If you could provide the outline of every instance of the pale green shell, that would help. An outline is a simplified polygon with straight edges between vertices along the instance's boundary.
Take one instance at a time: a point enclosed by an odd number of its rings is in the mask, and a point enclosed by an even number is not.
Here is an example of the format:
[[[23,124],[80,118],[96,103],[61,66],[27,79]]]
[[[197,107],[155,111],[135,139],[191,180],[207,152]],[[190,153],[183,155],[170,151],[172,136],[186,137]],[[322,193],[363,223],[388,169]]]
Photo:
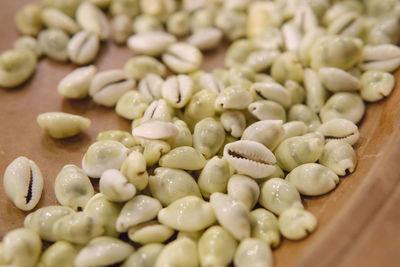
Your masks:
[[[256,266],[273,267],[273,259],[271,249],[268,245],[261,240],[254,238],[249,238],[242,240],[237,249],[234,258],[234,265],[237,267]]]
[[[166,245],[158,256],[156,261],[154,267],[177,266],[198,266],[199,262],[197,250],[197,246],[195,242],[188,238],[181,238],[175,240],[171,242]]]
[[[181,169],[188,170],[198,170],[203,168],[206,164],[206,160],[202,154],[198,151],[191,147],[187,146],[182,146],[173,149],[166,154],[161,157],[159,163],[160,166],[165,167]]]
[[[212,118],[205,118],[197,123],[195,126],[193,136],[193,147],[198,151],[203,154],[206,159],[208,159],[215,155],[222,146],[225,138],[225,132],[222,124],[218,121]]]
[[[30,4],[23,6],[18,12],[15,17],[16,26],[18,31],[22,34],[35,36],[42,30],[43,26],[43,22],[41,14],[41,8],[40,4]]]
[[[63,62],[67,62],[68,58],[67,46],[70,39],[68,35],[64,31],[57,29],[47,29],[40,32],[38,36],[39,46],[40,44],[41,49],[45,55],[52,59],[56,61]]]
[[[107,199],[114,202],[125,202],[133,198],[136,193],[136,189],[134,185],[128,182],[127,178],[118,170],[114,169],[109,169],[104,172],[101,176],[99,184],[99,189],[101,194]]]
[[[146,168],[146,160],[142,153],[136,151],[132,151],[122,164],[120,170],[123,175],[127,178],[129,182],[135,186],[138,191],[143,190],[147,185],[149,180],[148,175]]]
[[[251,233],[251,237],[259,239],[263,241],[267,244],[275,248],[280,244],[280,235],[278,221],[275,215],[267,210],[262,208],[258,208],[250,212],[250,219],[252,232]]]
[[[240,110],[244,109],[252,102],[253,98],[249,91],[239,86],[230,86],[221,91],[217,97],[214,106],[216,111],[220,111],[221,112],[228,109],[235,109]]]
[[[221,114],[220,121],[224,128],[226,132],[230,133],[232,136],[237,138],[241,137],[246,127],[246,119],[244,113],[240,111],[231,110],[233,111],[226,111]]]
[[[227,189],[228,195],[237,200],[241,202],[250,210],[255,206],[258,200],[260,193],[260,188],[255,180],[247,176],[243,175],[235,174],[229,178]]]
[[[148,244],[141,247],[138,250],[131,254],[121,266],[122,267],[151,267],[155,265],[156,260],[158,256],[161,252],[163,250],[164,246],[163,244],[155,243],[151,243],[153,244]]]
[[[135,18],[133,22],[133,28],[134,32],[138,33],[149,32],[158,31],[163,30],[163,26],[162,22],[158,19],[152,16],[151,16],[143,14],[136,17]]]
[[[119,142],[129,148],[134,146],[137,144],[136,143],[133,137],[129,132],[120,130],[107,130],[100,132],[97,136],[96,141],[109,140],[111,140]]]
[[[41,256],[39,266],[42,267],[51,267],[55,266],[64,267],[70,267],[74,265],[74,261],[78,253],[78,249],[73,245],[65,241],[58,241],[52,245],[45,250]]]
[[[199,176],[197,181],[202,194],[204,197],[209,198],[211,194],[215,192],[219,192],[224,193],[227,189],[227,184],[230,177],[232,173],[229,163],[227,162],[225,158],[219,158],[215,156],[209,160],[204,167]]]
[[[181,146],[192,146],[193,142],[192,134],[191,133],[186,123],[182,120],[175,120],[174,123],[178,130],[178,134],[175,137],[168,140],[172,148],[175,148]]]
[[[59,10],[72,17],[74,17],[76,10],[80,3],[80,0],[72,0],[67,2],[63,1],[55,0],[45,0],[42,2],[44,6],[49,7],[57,8]]]
[[[138,80],[144,78],[147,74],[152,73],[156,74],[162,77],[166,76],[166,67],[160,62],[156,59],[148,56],[135,56],[128,60],[125,64],[124,69],[128,76],[133,79]]]
[[[169,144],[167,142],[159,140],[151,140],[145,145],[143,155],[146,161],[147,166],[151,166],[159,162],[160,158],[164,155],[170,152],[171,148]]]
[[[14,41],[13,46],[16,49],[27,49],[32,51],[38,58],[42,56],[42,51],[37,40],[33,37],[29,36],[23,36]]]
[[[139,14],[140,9],[139,8],[139,0],[112,0],[110,6],[110,12],[113,16],[120,15],[126,15],[132,18]]]
[[[305,123],[308,127],[309,132],[310,131],[315,131],[321,124],[321,122],[318,116],[315,112],[311,110],[311,108],[305,105],[301,104],[297,104],[293,106],[292,106],[288,113],[288,121],[301,121]]]
[[[379,71],[370,70],[363,73],[361,80],[362,87],[361,88],[360,94],[363,100],[371,102],[378,101],[389,95],[395,87],[395,78],[391,73]]]
[[[115,108],[118,115],[122,116],[122,117],[130,120],[134,120],[139,118],[142,117],[149,104],[147,99],[139,92],[135,90],[131,90],[131,91],[126,92],[118,101]]]
[[[37,122],[41,128],[45,130],[51,137],[59,139],[60,138],[65,138],[70,137],[76,135],[85,130],[90,126],[91,122],[90,120],[84,117],[77,115],[70,114],[61,112],[48,112],[40,114],[37,118]]]
[[[319,160],[321,164],[329,168],[333,171],[338,175],[343,176],[353,172],[355,169],[357,162],[357,157],[355,152],[353,148],[350,144],[345,141],[341,140],[330,140],[325,146],[322,154]]]
[[[109,37],[110,31],[107,19],[105,15],[101,9],[95,5],[90,2],[86,1],[80,4],[77,9],[75,14],[76,20],[81,27],[85,30],[96,33],[101,40],[105,40]]]
[[[193,129],[196,123],[201,120],[208,117],[213,117],[215,113],[214,104],[216,98],[215,94],[210,91],[205,89],[206,90],[201,90],[193,95],[190,101],[186,107],[184,113],[184,120],[190,128],[188,129]]]
[[[330,97],[321,110],[320,115],[322,122],[325,122],[337,118],[341,118],[349,120],[356,124],[361,120],[365,112],[365,105],[362,99],[358,94],[343,92],[339,93],[336,93]]]
[[[247,17],[246,13],[228,9],[223,8],[218,10],[214,22],[216,27],[223,31],[225,37],[229,40],[235,40],[244,37],[246,33]]]
[[[189,23],[190,19],[190,13],[186,11],[182,10],[184,11],[179,11],[174,13],[170,16],[168,17],[166,25],[167,29],[168,32],[173,34],[178,37],[182,37],[187,35],[190,31],[190,27]]]
[[[248,107],[249,112],[255,117],[259,120],[281,120],[286,123],[286,114],[285,110],[281,105],[276,102],[269,100],[259,100],[250,104]]]
[[[317,221],[314,215],[307,211],[303,209],[293,208],[289,208],[282,212],[279,218],[278,223],[279,221],[279,227],[280,231],[285,238],[292,240],[297,240],[301,239],[305,237],[315,230],[317,225]]]
[[[324,87],[321,82],[316,71],[312,70],[314,69],[307,68],[306,70],[305,68],[304,83],[306,95],[306,105],[310,107],[313,111],[317,113],[320,111],[328,97],[328,92]]]
[[[284,130],[282,126],[282,121],[278,120],[262,120],[249,125],[244,131],[241,140],[250,140],[255,141],[261,143],[265,146],[272,151],[277,147],[280,141],[284,134]]]
[[[173,229],[163,224],[161,224],[156,221],[151,221],[135,226],[131,227],[128,232],[128,236],[131,241],[138,243],[142,245],[153,243],[162,243],[168,240],[174,233]]]
[[[291,52],[285,52],[277,57],[274,61],[271,68],[271,75],[277,82],[282,83],[287,82],[285,81],[292,80],[298,82],[302,82],[304,77],[304,71],[299,59],[295,53]]]
[[[76,99],[85,98],[88,94],[90,84],[93,78],[96,73],[97,69],[93,64],[89,66],[81,67],[76,69],[67,75],[60,81],[58,85],[57,90],[63,97],[68,98]]]

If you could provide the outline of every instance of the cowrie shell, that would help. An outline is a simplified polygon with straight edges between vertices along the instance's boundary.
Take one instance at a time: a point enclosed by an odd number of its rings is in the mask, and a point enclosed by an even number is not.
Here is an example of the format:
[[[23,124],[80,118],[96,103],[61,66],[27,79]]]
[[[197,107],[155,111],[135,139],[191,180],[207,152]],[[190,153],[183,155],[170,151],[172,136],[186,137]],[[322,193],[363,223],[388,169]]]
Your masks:
[[[338,118],[327,121],[323,124],[316,130],[321,133],[325,136],[326,142],[328,142],[331,140],[343,140],[351,145],[353,145],[358,141],[359,137],[359,133],[357,125],[350,121],[345,119]]]
[[[333,92],[344,91],[349,91],[358,90],[362,87],[359,79],[347,72],[338,68],[328,67],[324,67],[320,68],[318,72],[320,80],[327,89]]]
[[[174,137],[179,133],[178,129],[173,123],[160,121],[150,121],[144,123],[137,127],[132,130],[132,135],[135,136],[150,139],[166,139]]]

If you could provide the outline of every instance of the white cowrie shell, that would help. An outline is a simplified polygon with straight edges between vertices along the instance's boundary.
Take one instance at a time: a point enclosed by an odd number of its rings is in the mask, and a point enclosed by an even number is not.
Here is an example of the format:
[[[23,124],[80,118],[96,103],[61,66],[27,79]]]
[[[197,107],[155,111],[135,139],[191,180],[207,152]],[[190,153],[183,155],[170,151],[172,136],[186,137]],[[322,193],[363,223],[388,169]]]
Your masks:
[[[361,86],[360,80],[356,77],[345,71],[338,68],[328,67],[323,67],[318,70],[319,77],[324,86],[329,90],[333,92],[344,91],[349,91],[360,90]]]
[[[228,266],[233,259],[237,246],[237,242],[230,233],[220,226],[212,226],[205,231],[199,240],[198,245],[198,252],[200,260],[201,266]]]
[[[339,16],[333,21],[330,23],[327,32],[332,35],[339,35],[351,37],[359,37],[363,30],[363,21],[361,15],[356,12],[348,12]]]
[[[282,14],[278,9],[278,7],[275,3],[271,2],[259,2],[258,1],[251,3],[248,10],[247,33],[248,38],[255,37],[260,35],[265,28],[273,26],[277,27],[281,24],[283,19]]]
[[[357,163],[357,159],[356,154],[352,146],[348,143],[342,140],[330,140],[325,146],[322,154],[319,160],[319,163],[329,168],[333,171],[338,175],[343,176],[353,172],[355,169]]]
[[[265,50],[261,49],[252,52],[248,55],[245,61],[244,65],[248,67],[252,70],[256,72],[262,72],[269,68],[273,63],[273,62],[277,56],[281,53],[277,50]]]
[[[158,215],[158,219],[161,223],[170,227],[176,230],[183,231],[198,231],[206,228],[211,225],[215,223],[216,219],[213,208],[212,208],[211,204],[207,202],[196,196],[187,196],[177,200],[173,202],[167,207],[159,211]]]
[[[54,8],[43,8],[41,14],[42,19],[47,28],[55,28],[60,29],[64,31],[69,34],[74,34],[79,31],[79,25],[69,16],[58,9]]]
[[[203,168],[206,164],[206,160],[202,154],[198,151],[191,147],[187,146],[182,146],[173,149],[166,154],[161,157],[159,161],[159,165],[163,167],[175,168],[179,169],[190,170],[198,170]]]
[[[266,177],[275,170],[276,159],[272,152],[268,148],[261,144],[257,142],[249,140],[241,140],[225,145],[224,152],[224,156],[234,169],[236,169],[239,173],[244,174],[250,176],[254,178],[262,178]]]
[[[164,246],[163,244],[155,243],[151,243],[153,244],[148,244],[141,247],[136,251],[130,255],[127,259],[121,266],[122,267],[150,267],[155,265],[156,260],[158,256],[161,252],[163,250]]]
[[[74,261],[78,253],[78,249],[70,243],[65,241],[58,241],[48,247],[42,254],[40,258],[40,261],[38,266],[43,267],[50,267],[54,266],[63,267],[67,267],[74,266]]]
[[[101,40],[106,40],[109,36],[109,31],[110,33],[108,22],[106,17],[104,13],[96,6],[89,2],[82,2],[76,11],[76,19],[79,25],[84,29],[90,32],[94,32],[99,36]]]
[[[149,139],[166,139],[174,137],[178,134],[178,129],[173,123],[161,121],[153,120],[154,121],[145,122],[132,130],[132,135],[135,136],[144,138]]]
[[[258,200],[260,192],[259,186],[255,180],[243,175],[233,175],[228,182],[227,189],[228,195],[237,200],[240,201],[250,210],[255,206]]]
[[[316,15],[313,10],[312,6],[309,4],[303,4],[305,5],[300,5],[300,6],[295,12],[294,18],[294,22],[295,26],[299,29],[301,33],[306,33],[318,27],[318,19]]]
[[[86,130],[90,126],[91,122],[90,120],[84,117],[77,115],[61,112],[45,112],[47,113],[42,113],[37,116],[37,122],[40,127],[45,130],[47,134],[54,138],[58,139],[67,138],[78,134],[82,131]]]
[[[230,133],[232,136],[237,138],[241,137],[246,127],[246,119],[244,115],[241,111],[226,111],[221,114],[220,120],[226,132]]]
[[[302,37],[302,35],[299,29],[294,23],[290,22],[287,22],[282,25],[282,34],[286,51],[295,52],[295,53],[298,51]]]
[[[210,198],[210,202],[213,208],[218,221],[220,225],[230,232],[237,240],[241,240],[250,237],[251,227],[250,228],[249,212],[245,205],[240,201],[234,199],[228,195],[216,192],[212,194]]]
[[[159,75],[152,73],[148,73],[145,77],[141,79],[138,85],[138,89],[146,99],[150,102],[161,98],[161,87],[164,81],[163,80]]]
[[[93,61],[96,57],[98,53],[100,45],[99,37],[95,33],[86,31],[80,31],[73,36],[68,43],[67,48],[69,59],[74,63],[80,65],[84,65],[89,63]]]
[[[291,137],[304,135],[305,134],[308,132],[308,128],[306,124],[304,122],[300,121],[292,121],[282,125],[283,130],[283,134],[281,137],[280,142]]]
[[[248,105],[248,108],[249,112],[259,120],[281,120],[285,122],[286,120],[286,113],[284,108],[279,104],[273,101],[269,100],[258,100]]]
[[[194,129],[193,138],[193,147],[199,152],[207,159],[208,159],[215,155],[218,151],[223,145],[225,137],[225,134],[223,126],[220,122],[213,118],[208,117],[203,119],[196,124]]]
[[[304,123],[305,123],[308,128],[308,131],[315,131],[321,124],[320,120],[317,114],[309,107],[305,105],[301,104],[297,104],[293,106],[292,106],[288,113],[288,120],[291,121],[300,121]]]
[[[198,48],[187,43],[176,43],[169,45],[162,55],[162,61],[172,70],[176,73],[189,73],[197,70],[200,66],[203,60],[203,56],[201,52]]]
[[[234,258],[234,265],[237,267],[245,267],[249,266],[266,267],[273,267],[273,260],[272,253],[270,247],[261,240],[254,238],[248,238],[241,241],[236,251]]]
[[[134,250],[132,246],[116,238],[110,237],[98,237],[93,239],[83,248],[79,252],[75,260],[75,266],[79,267],[94,266],[102,266],[111,265],[122,261],[126,259]]]
[[[374,71],[373,70],[364,72],[361,78],[362,87],[361,88],[360,94],[363,100],[370,101],[377,101],[387,96],[391,93],[395,86],[395,79],[393,74],[386,72],[378,71]]]
[[[127,201],[132,198],[136,193],[136,189],[134,185],[129,183],[126,177],[119,171],[115,169],[109,169],[102,173],[100,178],[99,187],[100,191],[106,199],[116,202],[123,202]]]
[[[251,103],[252,99],[252,97],[250,93],[246,90],[240,87],[236,86],[232,86],[225,88],[217,97],[214,104],[214,106],[216,111],[223,111],[227,109],[244,109]]]
[[[168,267],[177,266],[194,267],[199,265],[199,261],[198,256],[196,243],[188,238],[180,238],[167,244],[158,256],[154,267]]]
[[[161,156],[169,152],[171,149],[170,145],[167,142],[159,140],[155,140],[147,141],[146,139],[145,149],[144,147],[143,155],[145,159],[147,167],[148,166],[152,166],[158,162],[159,162]]]
[[[189,37],[187,41],[192,45],[197,47],[198,48],[202,51],[210,50],[218,46],[218,45],[221,41],[223,34],[221,30],[217,28],[213,27],[209,27],[209,28],[200,29],[196,31]]]
[[[280,141],[284,133],[283,124],[282,120],[263,120],[254,123],[249,126],[244,130],[241,140],[250,140],[258,142],[262,144],[272,151],[276,148]]]
[[[3,178],[3,182],[4,190],[6,194],[14,204],[18,208],[22,210],[27,211],[32,210],[37,204],[40,200],[43,188],[43,177],[38,166],[35,163],[35,162],[25,157],[22,156],[17,158],[7,166]]]
[[[299,57],[301,62],[306,66],[310,66],[310,52],[311,48],[317,39],[325,34],[325,29],[323,28],[318,27],[310,30],[306,33],[305,34],[302,39],[298,50]]]
[[[395,71],[400,65],[400,48],[395,45],[391,44],[384,44],[380,45],[372,46],[368,45],[364,47],[364,54],[363,61],[361,65],[361,69],[365,71],[368,70],[378,70],[382,71],[391,72]]]
[[[174,112],[173,110],[167,103],[164,99],[160,99],[158,100],[154,100],[148,107],[144,113],[142,118],[141,121],[142,123],[151,119],[159,120],[168,122],[172,121],[172,116]]]
[[[95,74],[97,69],[94,65],[89,65],[91,66],[81,67],[76,69],[64,77],[59,83],[57,89],[60,94],[66,98],[71,98],[76,99],[87,97],[90,85],[90,84]]]
[[[275,215],[263,208],[259,208],[250,212],[250,218],[251,226],[252,230],[251,237],[259,239],[263,241],[269,245],[273,247],[277,247],[280,242],[280,235],[278,221]]]
[[[264,183],[261,187],[261,192],[259,202],[263,207],[274,213],[278,215],[282,213],[284,210],[292,207],[297,208],[303,208],[301,201],[300,195],[296,188],[284,179],[278,178],[271,178]]]
[[[231,174],[231,170],[229,164],[225,158],[218,158],[218,156],[215,156],[207,162],[200,174],[197,181],[200,189],[204,197],[209,198],[210,195],[215,192],[226,192],[228,180],[230,179]]]
[[[160,202],[156,199],[145,195],[137,195],[132,199],[125,203],[125,204],[121,211],[116,223],[116,227],[117,231],[122,232],[127,232],[130,227],[137,225],[141,223],[149,221],[155,218],[162,207]]]
[[[131,227],[128,232],[128,236],[131,241],[138,243],[142,245],[152,243],[162,243],[166,241],[174,234],[174,230],[167,226],[159,223],[156,221],[147,222],[136,226]]]
[[[324,87],[319,79],[317,72],[312,69],[308,68],[306,68],[304,74],[304,85],[306,93],[306,104],[316,113],[320,111],[324,104],[328,96],[328,93]]]
[[[199,87],[202,89],[207,89],[212,92],[218,95],[220,93],[225,89],[225,87],[221,80],[214,75],[209,73],[204,73],[200,78],[199,83]]]
[[[193,140],[192,135],[186,123],[182,120],[177,120],[173,122],[175,123],[174,124],[178,129],[178,134],[173,138],[167,141],[171,144],[172,149],[173,148],[174,148],[182,146],[192,146],[193,142]]]
[[[359,133],[357,125],[350,121],[345,119],[337,118],[323,123],[317,130],[317,131],[321,133],[325,136],[326,142],[328,142],[331,140],[343,140],[351,145],[353,145],[358,141],[359,137]]]
[[[142,153],[136,151],[132,151],[122,164],[120,169],[121,173],[125,176],[130,183],[134,185],[137,190],[142,190],[147,187],[148,181],[148,174],[146,168],[146,161]]]
[[[315,230],[317,225],[317,221],[315,217],[309,212],[303,209],[293,208],[289,208],[282,212],[278,219],[280,231],[285,238],[292,240],[297,240],[301,239],[305,237]]]
[[[169,33],[161,31],[155,31],[151,32],[136,33],[129,38],[127,42],[127,46],[131,49],[140,54],[151,56],[158,56],[162,54],[170,44],[176,42],[176,37]]]
[[[161,87],[161,95],[172,107],[177,108],[181,108],[185,106],[189,101],[192,95],[193,89],[193,83],[190,77],[186,75],[182,75],[172,76],[168,77]]]
[[[278,83],[274,82],[264,82],[260,83],[255,83],[250,87],[250,91],[252,92],[254,99],[272,100],[280,104],[285,108],[286,108],[290,107],[291,103],[289,92],[286,88]]]

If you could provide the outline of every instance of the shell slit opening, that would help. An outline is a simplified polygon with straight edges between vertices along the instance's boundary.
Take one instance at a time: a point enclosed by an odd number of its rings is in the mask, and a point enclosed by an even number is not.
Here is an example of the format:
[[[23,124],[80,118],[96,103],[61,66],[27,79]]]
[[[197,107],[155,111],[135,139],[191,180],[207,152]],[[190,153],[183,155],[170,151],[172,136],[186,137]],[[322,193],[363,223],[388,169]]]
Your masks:
[[[32,169],[30,169],[30,175],[28,189],[26,197],[25,195],[26,203],[27,204],[31,201],[32,197],[33,182],[33,178]]]

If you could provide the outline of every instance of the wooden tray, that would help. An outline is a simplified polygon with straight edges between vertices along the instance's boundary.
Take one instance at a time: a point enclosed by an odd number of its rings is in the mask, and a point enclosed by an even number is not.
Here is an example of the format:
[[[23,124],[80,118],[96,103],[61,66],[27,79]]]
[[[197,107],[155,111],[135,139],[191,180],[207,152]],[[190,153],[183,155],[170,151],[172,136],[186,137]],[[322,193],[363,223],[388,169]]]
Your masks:
[[[400,203],[400,104],[400,87],[399,83],[390,97],[383,101],[369,105],[360,128],[361,138],[356,146],[359,163],[355,173],[345,178],[341,178],[340,184],[336,190],[321,197],[305,198],[304,203],[306,208],[317,216],[319,225],[316,232],[306,239],[298,242],[284,240],[278,249],[274,250],[275,266],[302,266],[307,267],[320,266],[372,266],[400,266],[400,208],[395,204]],[[70,163],[80,165],[81,159],[87,148],[95,139],[98,132],[109,129],[119,129],[130,130],[130,123],[116,115],[114,110],[98,106],[89,99],[81,100],[65,100],[55,90],[60,79],[75,68],[72,64],[66,65],[45,59],[40,61],[38,68],[33,78],[21,87],[13,89],[0,89],[0,176],[8,164],[17,157],[23,155],[32,159],[38,164],[45,178],[45,187],[39,207],[56,203],[53,187],[55,177],[63,165]],[[56,140],[49,137],[40,129],[36,122],[37,114],[49,111],[61,111],[86,116],[92,120],[92,126],[84,133],[66,140]],[[0,32],[1,36],[0,51],[11,48],[13,42],[18,36],[15,28],[14,17],[18,9],[30,1],[24,0],[0,2]],[[27,213],[19,210],[6,198],[2,181],[0,187],[0,239],[10,230],[23,225],[23,220]],[[100,55],[95,63],[99,70],[122,68],[126,60],[134,54],[125,47],[117,47],[110,43],[102,46]],[[223,47],[206,55],[204,69],[209,70],[223,65]],[[395,76],[400,80],[400,70]]]

